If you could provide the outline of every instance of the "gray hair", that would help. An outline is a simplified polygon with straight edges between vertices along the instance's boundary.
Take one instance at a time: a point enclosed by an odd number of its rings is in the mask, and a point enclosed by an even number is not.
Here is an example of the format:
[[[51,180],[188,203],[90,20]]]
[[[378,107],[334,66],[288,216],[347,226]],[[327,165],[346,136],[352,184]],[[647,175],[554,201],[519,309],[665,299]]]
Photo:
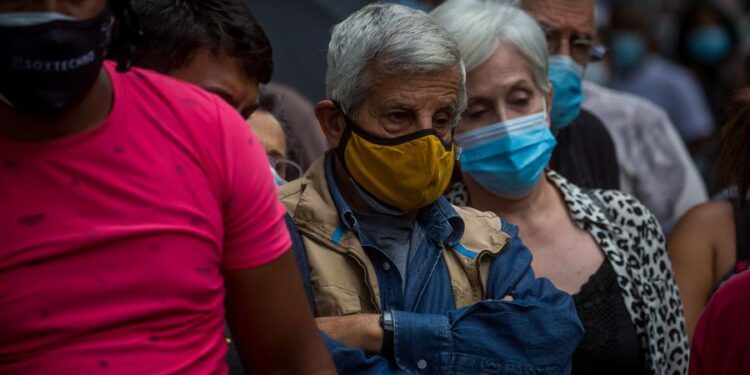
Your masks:
[[[536,21],[519,7],[519,0],[449,0],[431,11],[431,16],[455,38],[467,70],[471,71],[486,62],[495,52],[502,42],[514,47],[526,61],[538,88],[545,93],[551,88],[548,77],[548,49],[545,34]]]
[[[462,113],[466,106],[466,75],[457,45],[451,36],[424,12],[396,4],[373,4],[362,8],[334,27],[328,49],[326,83],[326,93],[328,98],[339,103],[346,114],[353,116],[366,97],[372,85],[370,74],[373,69],[390,74],[423,74],[454,68],[458,70],[460,75],[459,100],[457,113]]]

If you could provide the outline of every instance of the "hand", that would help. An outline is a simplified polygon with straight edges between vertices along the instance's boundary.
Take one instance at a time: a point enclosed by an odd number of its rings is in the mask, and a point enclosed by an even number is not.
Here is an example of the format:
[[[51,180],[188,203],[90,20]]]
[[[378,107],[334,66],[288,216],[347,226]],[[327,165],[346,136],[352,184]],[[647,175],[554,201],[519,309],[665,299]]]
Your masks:
[[[380,314],[356,314],[336,317],[321,317],[315,319],[318,329],[322,331],[332,338],[350,347],[363,349],[366,352],[372,354],[379,354],[383,344],[383,332],[380,322]]]

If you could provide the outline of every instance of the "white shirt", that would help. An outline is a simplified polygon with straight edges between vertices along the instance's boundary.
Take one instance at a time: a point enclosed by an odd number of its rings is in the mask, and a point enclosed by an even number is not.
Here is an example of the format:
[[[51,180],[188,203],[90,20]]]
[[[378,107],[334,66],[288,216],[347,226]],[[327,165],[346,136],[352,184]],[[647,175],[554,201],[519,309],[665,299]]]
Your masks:
[[[690,71],[657,55],[651,54],[646,57],[641,65],[634,71],[623,76],[613,76],[608,86],[616,90],[632,93],[648,100],[664,109],[684,141],[688,143],[710,136],[715,132],[713,120],[706,97],[697,80]]]
[[[708,199],[706,188],[681,139],[666,113],[660,108],[648,101],[639,97],[605,88],[589,82],[584,82],[585,100],[582,107],[600,118],[609,131],[615,143],[617,156],[620,167],[621,190],[635,196],[653,212],[660,222],[665,232],[669,232],[674,224],[686,211]]]

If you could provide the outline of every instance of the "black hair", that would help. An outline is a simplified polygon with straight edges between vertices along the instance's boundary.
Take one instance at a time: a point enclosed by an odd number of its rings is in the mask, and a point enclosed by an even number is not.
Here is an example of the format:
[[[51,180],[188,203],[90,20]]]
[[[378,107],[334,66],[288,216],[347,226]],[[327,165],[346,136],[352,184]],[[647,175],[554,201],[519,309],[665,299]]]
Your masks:
[[[258,109],[273,115],[278,118],[279,117],[278,108],[278,99],[277,95],[264,91],[266,90],[261,90],[261,94],[259,100]]]
[[[737,196],[743,204],[750,187],[750,88],[746,88],[738,92],[734,99],[734,104],[729,122],[725,125],[722,133],[724,142],[719,160],[719,175],[721,182],[737,188]]]
[[[708,10],[716,14],[720,27],[724,29],[728,32],[730,39],[731,50],[734,50],[738,45],[740,41],[740,36],[737,27],[729,14],[712,1],[704,0],[694,0],[687,4],[680,14],[679,19],[676,53],[677,60],[682,64],[689,65],[694,62],[694,58],[690,55],[688,47],[688,40],[690,33],[694,28],[694,24],[699,14],[703,11]]]
[[[117,70],[121,72],[127,71],[131,68],[133,55],[137,44],[141,40],[142,32],[133,13],[130,0],[109,0],[108,5],[114,19],[111,43],[109,47],[109,56],[117,61]],[[117,51],[115,54],[111,51]]]
[[[263,83],[269,83],[273,72],[272,49],[267,36],[250,11],[245,0],[130,0],[134,15],[144,34],[134,46],[134,51],[123,51],[113,47],[112,55],[117,57],[130,53],[134,65],[158,71],[166,74],[173,70],[189,65],[197,51],[204,48],[218,56],[223,55],[241,60],[245,73]]]

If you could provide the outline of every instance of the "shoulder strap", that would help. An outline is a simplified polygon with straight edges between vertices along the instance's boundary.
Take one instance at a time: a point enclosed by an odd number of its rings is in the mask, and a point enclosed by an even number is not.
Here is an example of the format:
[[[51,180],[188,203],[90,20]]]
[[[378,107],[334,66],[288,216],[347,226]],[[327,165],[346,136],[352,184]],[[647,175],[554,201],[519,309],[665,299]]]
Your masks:
[[[284,215],[286,225],[290,235],[292,243],[292,249],[294,253],[308,300],[309,303],[314,316],[317,316],[317,313],[312,290],[311,279],[311,273],[307,259],[306,251],[299,233],[297,230],[292,217],[288,214]]]

